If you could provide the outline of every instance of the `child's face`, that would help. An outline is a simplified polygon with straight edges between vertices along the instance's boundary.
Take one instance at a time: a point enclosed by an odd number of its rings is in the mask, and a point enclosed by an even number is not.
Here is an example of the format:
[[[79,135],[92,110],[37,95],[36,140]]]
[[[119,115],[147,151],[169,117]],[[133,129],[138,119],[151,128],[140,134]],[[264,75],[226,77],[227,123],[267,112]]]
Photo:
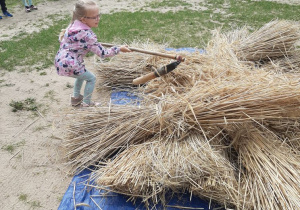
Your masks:
[[[100,19],[99,8],[91,8],[87,10],[87,12],[86,16],[81,19],[81,21],[87,25],[92,28],[98,27],[99,21]]]

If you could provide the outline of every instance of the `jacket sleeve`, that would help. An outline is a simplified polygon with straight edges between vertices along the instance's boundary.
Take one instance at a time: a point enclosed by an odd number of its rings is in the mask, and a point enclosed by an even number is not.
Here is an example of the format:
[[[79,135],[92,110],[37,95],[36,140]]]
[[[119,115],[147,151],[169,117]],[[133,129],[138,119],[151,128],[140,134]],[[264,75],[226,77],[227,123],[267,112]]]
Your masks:
[[[88,30],[87,33],[86,38],[87,46],[89,50],[97,55],[102,58],[115,56],[117,54],[120,52],[120,48],[115,46],[107,49],[102,46],[97,40],[97,38],[95,34],[90,30]]]

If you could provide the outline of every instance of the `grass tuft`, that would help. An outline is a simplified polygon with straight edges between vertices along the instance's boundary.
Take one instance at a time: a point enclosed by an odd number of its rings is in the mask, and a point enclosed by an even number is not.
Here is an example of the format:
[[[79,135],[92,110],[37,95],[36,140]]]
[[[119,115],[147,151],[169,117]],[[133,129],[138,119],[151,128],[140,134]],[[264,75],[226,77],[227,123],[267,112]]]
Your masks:
[[[9,105],[14,109],[11,111],[15,112],[24,110],[27,111],[36,111],[39,106],[37,103],[35,98],[28,98],[22,101],[16,101],[12,100]]]

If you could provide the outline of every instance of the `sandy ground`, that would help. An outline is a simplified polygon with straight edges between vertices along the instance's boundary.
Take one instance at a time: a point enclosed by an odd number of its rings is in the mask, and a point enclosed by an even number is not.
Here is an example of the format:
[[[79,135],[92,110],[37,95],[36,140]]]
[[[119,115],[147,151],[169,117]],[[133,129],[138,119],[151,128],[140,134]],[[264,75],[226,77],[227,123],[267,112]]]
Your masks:
[[[0,203],[1,209],[50,209],[57,209],[64,194],[72,178],[66,174],[64,166],[60,159],[59,152],[59,147],[62,140],[63,132],[60,128],[64,118],[63,114],[66,109],[72,109],[69,105],[69,99],[72,89],[68,88],[68,84],[73,85],[74,80],[71,78],[57,76],[53,66],[48,69],[43,70],[47,75],[40,75],[40,72],[35,71],[23,73],[15,71],[9,72],[0,69],[1,80],[0,87],[0,111],[1,115],[0,130],[0,156],[1,160],[0,167]],[[58,1],[43,1],[37,5],[39,9],[30,13],[25,13],[20,0],[20,5],[15,8],[8,8],[15,17],[0,19],[0,40],[8,40],[12,37],[22,32],[29,32],[38,31],[42,28],[48,27],[56,19],[48,18],[49,15],[56,14],[56,18],[60,18],[64,15],[70,13],[76,0],[60,0]],[[129,11],[133,11],[144,7],[150,0],[137,1],[135,0],[122,0],[118,1],[104,0],[98,1],[101,6],[101,12],[106,13],[124,10]],[[42,105],[37,112],[26,111],[12,112],[12,107],[8,106],[12,100],[17,101],[22,101],[27,98],[36,98],[38,103]],[[281,3],[300,4],[300,0],[282,0]],[[92,56],[86,60],[89,69],[93,69]],[[97,92],[92,96],[96,99],[101,97]],[[201,0],[189,1],[195,4]],[[203,9],[195,6],[194,9]]]

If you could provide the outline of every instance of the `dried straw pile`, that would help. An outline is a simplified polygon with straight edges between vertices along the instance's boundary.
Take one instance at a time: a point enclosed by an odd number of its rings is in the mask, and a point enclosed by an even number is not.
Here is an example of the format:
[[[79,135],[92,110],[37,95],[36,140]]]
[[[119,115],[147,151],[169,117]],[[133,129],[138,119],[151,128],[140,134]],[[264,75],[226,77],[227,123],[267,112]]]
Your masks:
[[[112,155],[121,148],[125,148],[129,145],[144,142],[147,138],[160,130],[155,130],[155,128],[159,127],[156,117],[155,111],[146,107],[128,106],[115,106],[111,107],[103,107],[95,109],[90,109],[78,111],[76,115],[72,114],[68,116],[74,120],[70,125],[68,135],[64,144],[67,158],[71,161],[68,162],[74,170],[78,169],[80,170],[86,167],[93,165],[98,161],[103,160]],[[141,116],[146,117],[147,121],[143,118]]]
[[[287,72],[293,73],[292,76],[298,76],[295,74],[300,74],[299,69],[300,71],[300,50],[295,50],[290,56],[286,56],[276,59],[272,60],[264,65],[265,70],[272,71],[274,71],[278,73],[289,73]]]
[[[299,141],[300,133],[299,121],[300,117],[300,85],[293,72],[270,70],[274,59],[290,58],[296,52],[295,43],[300,39],[299,30],[285,30],[298,27],[295,23],[284,21],[273,21],[254,33],[242,35],[242,31],[223,34],[218,31],[208,45],[205,54],[185,54],[187,60],[174,71],[160,78],[150,81],[146,87],[140,87],[140,96],[143,100],[139,106],[112,106],[83,110],[69,116],[74,119],[69,125],[68,134],[64,145],[69,165],[74,169],[81,170],[98,162],[102,165],[93,175],[100,189],[107,188],[128,195],[133,199],[142,198],[146,205],[160,201],[167,204],[167,193],[188,192],[203,198],[211,199],[223,205],[241,209],[300,209],[300,145]],[[166,60],[155,58],[146,58],[159,67]],[[255,66],[266,58],[261,68]],[[286,46],[287,50],[283,51],[281,46]],[[270,48],[270,43],[277,47]],[[298,70],[297,64],[293,69]],[[240,41],[245,40],[247,45]]]
[[[289,56],[294,52],[295,42],[299,41],[299,26],[295,24],[292,24],[288,21],[280,21],[276,20],[268,23],[259,29],[250,34],[247,33],[245,29],[232,33],[228,36],[228,40],[232,41],[233,48],[240,60],[254,61],[267,60],[282,57],[283,54]]]
[[[128,87],[132,86],[132,81],[134,77],[138,77],[142,73],[151,71],[150,65],[148,66],[146,61],[145,56],[139,53],[134,52],[132,53],[125,53],[118,55],[118,58],[113,58],[106,62],[100,63],[99,62],[98,69],[101,76],[101,82],[99,86],[109,87]],[[114,61],[117,60],[117,62]]]
[[[233,146],[234,146],[238,153],[243,166],[245,166],[244,176],[242,185],[247,192],[247,198],[254,204],[256,209],[298,209],[300,204],[299,201],[299,183],[300,171],[299,156],[296,151],[295,151],[273,133],[266,129],[258,128],[250,124],[237,125],[239,131],[232,134],[235,137]]]
[[[157,68],[157,66],[154,66],[156,62],[157,58],[153,56],[134,52],[131,53],[122,53],[115,57],[105,60],[96,61],[97,70],[98,70],[100,81],[99,87],[106,87],[110,88],[121,87],[121,88],[128,87],[132,87],[132,80],[138,77],[143,74],[153,71],[153,68]],[[143,49],[150,51],[156,51],[165,52],[165,46],[156,44],[144,43],[135,42],[130,45],[132,47]]]
[[[221,199],[229,202],[237,200],[238,192],[236,191],[238,183],[234,176],[235,169],[225,157],[221,149],[212,148],[207,142],[205,138],[197,133],[192,132],[181,140],[175,139],[165,141],[157,138],[148,139],[146,143],[130,146],[111,161],[108,161],[107,165],[97,171],[96,179],[104,186],[109,186],[115,191],[123,193],[133,197],[140,196],[147,205],[149,200],[156,202],[167,199],[159,196],[165,196],[170,189],[174,193],[181,193],[185,191],[200,195],[202,197],[209,197],[215,200]]]

